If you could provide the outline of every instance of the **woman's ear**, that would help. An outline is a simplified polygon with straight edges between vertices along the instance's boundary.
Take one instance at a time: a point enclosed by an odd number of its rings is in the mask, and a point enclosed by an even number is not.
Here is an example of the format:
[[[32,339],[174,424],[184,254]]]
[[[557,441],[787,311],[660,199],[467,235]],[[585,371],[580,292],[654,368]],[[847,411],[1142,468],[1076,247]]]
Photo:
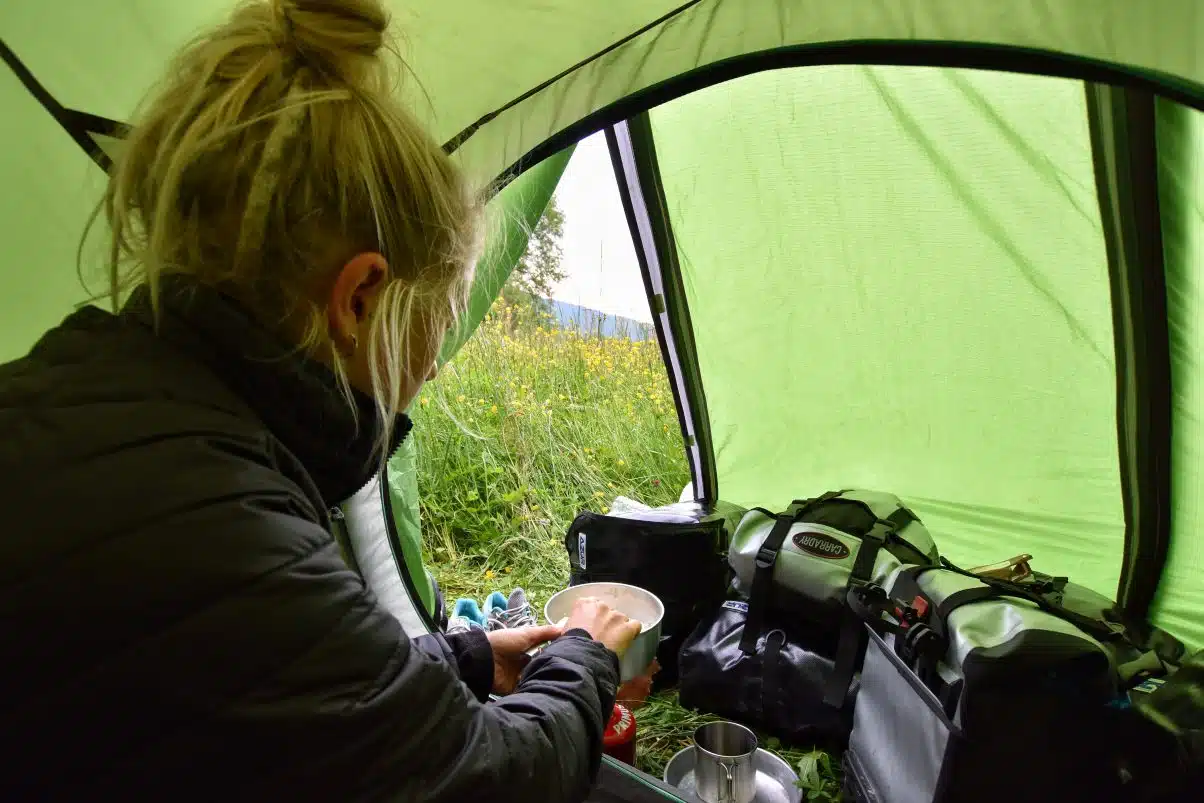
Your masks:
[[[332,286],[328,303],[328,321],[332,337],[341,351],[345,353],[355,353],[362,335],[366,335],[367,325],[388,275],[388,263],[380,253],[364,252],[354,256],[342,267]]]

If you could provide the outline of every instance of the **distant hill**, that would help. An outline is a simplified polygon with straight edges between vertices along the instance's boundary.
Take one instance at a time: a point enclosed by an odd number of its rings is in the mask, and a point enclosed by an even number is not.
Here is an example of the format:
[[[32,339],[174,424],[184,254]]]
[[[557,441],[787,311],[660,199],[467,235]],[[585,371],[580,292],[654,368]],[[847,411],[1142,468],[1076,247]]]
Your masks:
[[[601,334],[606,337],[624,337],[637,341],[649,339],[654,335],[653,327],[649,324],[625,317],[603,313],[596,310],[562,301],[549,300],[555,320],[561,328],[574,329],[583,333]]]

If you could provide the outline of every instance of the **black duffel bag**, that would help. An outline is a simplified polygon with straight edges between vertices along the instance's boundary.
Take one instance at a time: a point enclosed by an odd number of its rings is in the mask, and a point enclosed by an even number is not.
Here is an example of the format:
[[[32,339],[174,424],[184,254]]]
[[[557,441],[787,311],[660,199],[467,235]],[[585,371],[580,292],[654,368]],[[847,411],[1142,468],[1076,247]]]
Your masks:
[[[707,612],[714,609],[723,598],[728,581],[725,554],[729,523],[737,519],[743,510],[722,508],[726,513],[688,503],[671,506],[674,510],[689,509],[696,513],[696,521],[676,522],[650,520],[657,510],[649,510],[650,519],[583,512],[572,522],[564,541],[570,562],[570,585],[594,582],[617,582],[640,587],[656,595],[666,607],[657,659],[662,669],[654,679],[654,689],[675,684],[678,676],[678,652],[684,640]]]
[[[681,649],[679,659],[681,705],[755,726],[788,743],[842,747],[852,726],[851,713],[857,690],[856,678],[850,686],[847,706],[834,707],[825,701],[825,693],[833,675],[838,633],[798,619],[765,622],[756,641],[755,651],[750,654],[740,648],[749,610],[745,601],[728,600],[696,627]]]

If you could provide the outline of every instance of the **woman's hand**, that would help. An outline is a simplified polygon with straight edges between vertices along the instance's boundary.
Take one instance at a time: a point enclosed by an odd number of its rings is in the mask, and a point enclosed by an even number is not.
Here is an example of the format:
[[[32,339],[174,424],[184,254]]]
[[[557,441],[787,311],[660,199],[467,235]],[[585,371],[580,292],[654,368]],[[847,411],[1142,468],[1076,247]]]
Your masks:
[[[523,670],[529,661],[528,650],[559,637],[566,631],[578,628],[585,630],[590,636],[621,657],[642,629],[642,624],[613,609],[597,598],[584,598],[576,601],[572,610],[563,627],[549,626],[503,629],[486,633],[493,652],[494,673],[493,694],[504,695],[513,692]]]
[[[496,630],[486,634],[492,648],[494,669],[493,694],[504,695],[514,692],[520,676],[530,658],[526,653],[536,646],[555,639],[563,634],[563,629],[555,626],[543,626],[539,627],[525,627]]]
[[[585,630],[596,640],[621,657],[642,629],[642,624],[611,608],[599,599],[593,598],[583,598],[576,601],[564,627],[565,631],[580,628]]]

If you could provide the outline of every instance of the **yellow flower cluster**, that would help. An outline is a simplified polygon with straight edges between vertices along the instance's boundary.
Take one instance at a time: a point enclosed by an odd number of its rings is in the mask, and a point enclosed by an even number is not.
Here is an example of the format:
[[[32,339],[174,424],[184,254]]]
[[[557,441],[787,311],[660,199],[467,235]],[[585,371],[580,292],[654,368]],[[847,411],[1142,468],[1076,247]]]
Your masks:
[[[672,414],[673,404],[659,349],[654,340],[635,341],[621,337],[602,337],[531,321],[532,312],[511,306],[499,300],[455,359],[452,372],[462,378],[492,376],[491,387],[447,387],[454,382],[440,382],[454,415],[477,422],[479,417],[503,419],[535,416],[550,420],[558,415],[586,414],[601,404],[618,410],[630,423]],[[657,421],[663,432],[668,424]]]
[[[526,578],[564,560],[563,533],[569,521],[583,509],[608,513],[610,500],[623,495],[654,505],[672,502],[689,479],[670,388],[657,343],[558,328],[529,309],[498,303],[464,346],[415,404],[418,480],[422,495],[425,545],[435,559],[448,562],[471,552],[487,559],[472,579],[492,585],[512,566]]]

